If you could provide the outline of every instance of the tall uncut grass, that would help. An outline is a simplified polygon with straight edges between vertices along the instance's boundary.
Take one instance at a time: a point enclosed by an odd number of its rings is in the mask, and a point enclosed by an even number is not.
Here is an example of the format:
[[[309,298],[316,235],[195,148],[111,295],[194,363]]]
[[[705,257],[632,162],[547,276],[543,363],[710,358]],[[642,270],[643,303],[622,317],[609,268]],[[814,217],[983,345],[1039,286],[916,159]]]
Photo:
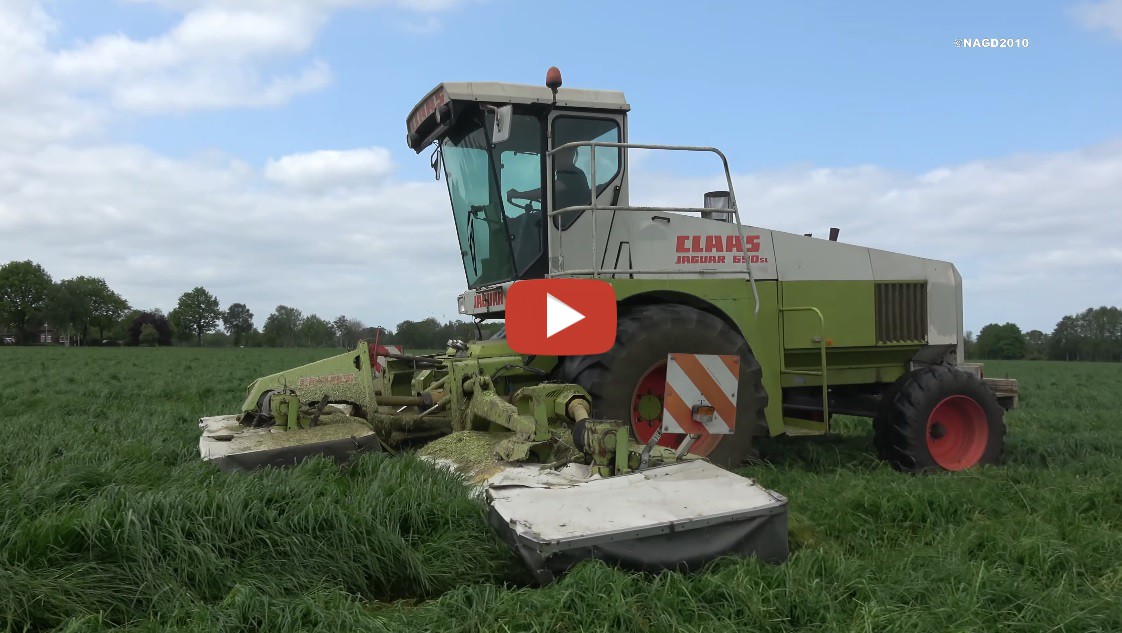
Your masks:
[[[792,560],[778,567],[731,559],[695,575],[638,576],[589,562],[547,589],[531,588],[514,556],[490,533],[482,510],[455,479],[407,456],[367,456],[345,469],[319,459],[285,471],[227,475],[197,461],[197,417],[235,411],[251,378],[329,355],[317,350],[73,349],[4,348],[0,354],[0,628],[12,631],[98,631],[116,628],[150,631],[695,631],[728,630],[907,631],[1122,631],[1122,366],[1101,364],[990,363],[986,373],[1021,378],[1022,408],[1010,415],[1006,465],[965,473],[912,477],[893,472],[873,458],[870,424],[860,419],[839,419],[835,437],[768,439],[761,448],[767,461],[742,471],[790,497]]]

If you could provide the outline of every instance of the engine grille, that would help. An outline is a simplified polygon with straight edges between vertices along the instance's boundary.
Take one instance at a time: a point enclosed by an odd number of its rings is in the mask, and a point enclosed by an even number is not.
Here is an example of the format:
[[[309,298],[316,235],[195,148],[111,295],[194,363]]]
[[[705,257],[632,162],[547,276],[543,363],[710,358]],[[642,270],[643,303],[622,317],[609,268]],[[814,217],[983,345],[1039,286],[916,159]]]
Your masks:
[[[928,329],[927,282],[884,282],[875,284],[876,338],[878,343],[883,344],[914,342],[926,342]]]

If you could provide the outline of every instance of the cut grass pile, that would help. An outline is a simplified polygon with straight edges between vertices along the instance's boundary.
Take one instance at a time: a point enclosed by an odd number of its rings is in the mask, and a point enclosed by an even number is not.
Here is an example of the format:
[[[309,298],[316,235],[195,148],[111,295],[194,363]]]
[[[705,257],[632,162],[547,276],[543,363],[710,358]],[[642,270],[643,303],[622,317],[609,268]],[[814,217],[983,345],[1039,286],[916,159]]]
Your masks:
[[[197,461],[197,417],[236,411],[250,379],[329,355],[318,350],[0,349],[0,628],[7,630],[294,631],[316,630],[593,631],[819,630],[824,631],[1122,631],[1122,365],[990,363],[986,372],[1021,378],[1022,409],[1008,416],[1007,465],[965,473],[910,478],[875,462],[868,422],[841,418],[836,437],[771,439],[762,446],[767,462],[743,471],[791,498],[793,557],[783,566],[726,560],[697,575],[636,576],[595,563],[584,564],[553,587],[533,589],[512,554],[490,533],[481,510],[454,478],[411,457],[367,456],[344,470],[320,459],[286,471],[230,475]]]

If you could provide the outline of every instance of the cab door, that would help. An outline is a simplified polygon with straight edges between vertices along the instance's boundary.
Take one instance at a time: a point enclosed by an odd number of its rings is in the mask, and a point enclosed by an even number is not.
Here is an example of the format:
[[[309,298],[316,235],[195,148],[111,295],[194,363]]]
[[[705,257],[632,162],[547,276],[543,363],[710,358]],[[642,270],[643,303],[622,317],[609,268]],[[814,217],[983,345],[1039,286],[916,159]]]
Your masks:
[[[558,204],[569,206],[589,206],[594,198],[597,206],[627,206],[626,167],[626,152],[621,148],[599,147],[595,149],[595,170],[592,147],[581,146],[570,156],[551,155],[547,163],[547,188],[550,211],[560,208]],[[614,211],[597,211],[593,228],[593,212],[586,210],[554,216],[549,225],[550,273],[616,267],[616,247],[611,247]],[[554,110],[549,117],[549,149],[579,141],[622,142],[626,139],[625,116],[619,115]]]

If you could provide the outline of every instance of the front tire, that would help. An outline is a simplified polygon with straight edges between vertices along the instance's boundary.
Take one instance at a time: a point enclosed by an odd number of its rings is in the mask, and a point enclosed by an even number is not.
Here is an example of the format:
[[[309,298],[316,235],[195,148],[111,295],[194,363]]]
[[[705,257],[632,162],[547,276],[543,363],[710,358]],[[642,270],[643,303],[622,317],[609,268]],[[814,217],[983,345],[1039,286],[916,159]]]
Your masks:
[[[884,393],[879,413],[874,421],[875,443],[880,457],[902,472],[959,471],[979,465],[1000,463],[1003,456],[1005,430],[1004,413],[992,391],[975,375],[952,367],[940,365],[920,368],[905,375]]]
[[[690,452],[704,456],[717,465],[727,468],[739,466],[751,449],[753,435],[767,427],[765,413],[768,397],[762,385],[762,370],[743,337],[719,317],[687,306],[674,304],[642,305],[620,315],[617,327],[616,344],[602,355],[564,357],[558,371],[561,380],[579,385],[591,394],[594,414],[597,418],[624,420],[632,424],[632,437],[644,444],[660,426],[667,357],[672,352],[700,354],[737,354],[741,357],[736,423],[733,434],[705,436],[695,442]],[[683,435],[665,434],[659,444],[675,447],[683,440]]]

